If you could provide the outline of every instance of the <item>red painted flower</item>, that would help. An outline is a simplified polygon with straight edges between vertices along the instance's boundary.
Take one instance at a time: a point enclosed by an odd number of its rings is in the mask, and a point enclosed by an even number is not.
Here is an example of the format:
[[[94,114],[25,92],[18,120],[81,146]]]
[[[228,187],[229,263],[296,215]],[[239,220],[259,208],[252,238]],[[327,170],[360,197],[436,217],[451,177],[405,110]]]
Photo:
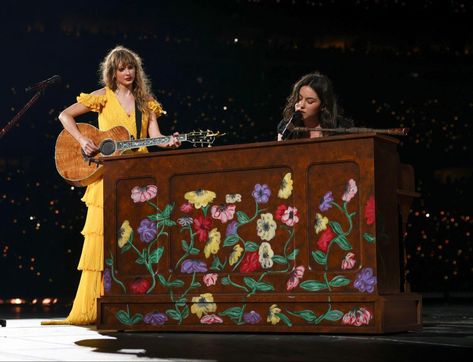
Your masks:
[[[259,255],[258,251],[254,251],[256,252],[247,252],[240,266],[240,272],[244,273],[248,273],[253,272],[259,269],[260,264],[259,261]]]
[[[317,244],[320,250],[324,252],[327,252],[327,249],[330,242],[336,235],[333,231],[331,227],[328,227],[321,235],[317,242]]]
[[[151,284],[148,280],[140,277],[136,277],[130,284],[130,289],[131,293],[136,294],[145,294],[146,292],[149,288]]]
[[[371,195],[367,201],[366,205],[365,206],[365,216],[367,225],[371,225],[374,224],[375,220],[375,199],[373,195]]]
[[[208,237],[208,233],[212,225],[212,219],[209,217],[205,217],[201,215],[200,215],[195,218],[192,226],[197,235],[200,242],[204,242],[207,241]]]
[[[280,204],[277,208],[276,212],[275,213],[275,219],[277,220],[281,220],[282,217],[287,209],[287,206],[284,204]]]

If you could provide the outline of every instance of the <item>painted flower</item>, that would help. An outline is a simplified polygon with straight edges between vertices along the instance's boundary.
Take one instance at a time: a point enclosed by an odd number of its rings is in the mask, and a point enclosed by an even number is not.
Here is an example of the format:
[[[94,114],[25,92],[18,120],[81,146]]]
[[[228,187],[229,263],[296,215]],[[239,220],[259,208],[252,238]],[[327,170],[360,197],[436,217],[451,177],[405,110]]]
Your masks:
[[[146,324],[157,325],[161,325],[165,324],[165,322],[169,320],[166,314],[159,312],[152,312],[147,314],[146,314],[143,319],[144,323]]]
[[[249,313],[244,313],[243,318],[244,322],[248,324],[256,324],[260,322],[261,320],[261,316],[256,312],[252,310],[253,311],[247,312]]]
[[[138,277],[137,277],[130,283],[129,288],[132,294],[145,294],[146,292],[149,288],[151,284],[149,280],[144,278]]]
[[[147,201],[153,199],[157,194],[157,186],[153,185],[148,185],[144,187],[136,186],[131,190],[131,198],[133,199],[134,203],[138,203]]]
[[[271,247],[271,245],[267,242],[262,242],[259,248],[258,254],[259,256],[259,262],[261,265],[263,269],[268,269],[272,267],[273,266],[273,262],[272,257],[274,256],[274,252]]]
[[[297,287],[300,281],[303,277],[305,271],[305,267],[301,265],[301,266],[296,267],[292,272],[287,282],[286,288],[288,292],[289,291]]]
[[[207,241],[208,237],[208,233],[212,225],[212,220],[209,216],[205,217],[202,215],[198,215],[194,220],[193,224],[193,228],[197,235],[200,242],[204,242]]]
[[[118,243],[119,248],[123,248],[123,247],[129,240],[133,232],[128,220],[125,220],[122,224],[119,230],[119,234]]]
[[[227,225],[226,232],[226,237],[233,235],[237,233],[238,223],[237,221],[232,221]]]
[[[326,211],[332,207],[332,204],[331,204],[333,201],[332,191],[328,191],[323,197],[320,202],[319,208],[322,212]]]
[[[343,316],[342,320],[342,324],[356,326],[369,325],[370,320],[374,318],[371,312],[367,309],[363,307],[359,307],[361,308],[356,308],[348,312]]]
[[[281,313],[281,309],[277,307],[277,304],[273,304],[269,309],[268,315],[267,318],[267,322],[272,324],[275,325],[279,323],[280,319],[281,318],[277,315],[280,313]]]
[[[220,246],[221,239],[221,235],[217,228],[215,228],[209,233],[209,237],[207,242],[204,248],[204,253],[206,258],[209,258],[212,253],[214,255],[218,253]]]
[[[204,284],[208,287],[216,284],[216,282],[218,278],[218,274],[214,273],[211,273],[204,275],[203,280]]]
[[[229,220],[233,219],[235,212],[235,210],[236,206],[234,205],[220,204],[222,205],[213,205],[211,208],[211,216],[215,219],[219,219],[222,223],[226,223]]]
[[[215,312],[217,308],[217,306],[214,302],[213,295],[210,293],[199,294],[201,295],[198,297],[193,297],[192,300],[193,303],[191,307],[191,313],[196,314],[198,318],[201,318],[203,314],[204,315]]]
[[[157,233],[157,227],[156,223],[146,218],[141,221],[139,226],[137,230],[140,236],[141,241],[148,243],[152,241],[156,237]]]
[[[226,203],[232,203],[241,202],[241,194],[226,194],[225,199]]]
[[[355,254],[351,252],[348,252],[342,261],[341,266],[342,269],[346,270],[351,269],[355,266],[356,262],[355,258]]]
[[[187,192],[183,197],[187,200],[192,204],[193,204],[196,209],[199,209],[206,206],[211,202],[213,201],[216,196],[214,192],[206,190],[201,189],[197,189],[199,190]]]
[[[365,215],[366,223],[367,225],[371,225],[375,223],[375,199],[373,195],[371,195],[368,199],[366,204],[365,207],[365,212],[364,217]]]
[[[109,292],[111,290],[112,282],[111,272],[109,268],[105,268],[103,274],[103,280],[104,290],[105,292]]]
[[[288,226],[292,227],[293,226],[298,223],[299,220],[297,208],[289,206],[284,212],[284,213],[281,218],[281,221]]]
[[[200,319],[200,323],[205,324],[219,324],[223,323],[223,322],[222,318],[221,318],[215,314],[207,314],[209,315],[205,315]]]
[[[180,210],[185,213],[190,213],[193,209],[193,205],[189,201],[185,201],[180,207]]]
[[[257,251],[253,251],[255,252],[250,252],[246,253],[240,265],[239,269],[241,273],[250,273],[255,271],[259,269],[260,265],[259,260],[259,255]]]
[[[257,233],[259,237],[263,240],[270,241],[275,236],[275,232],[277,227],[276,223],[273,219],[273,215],[270,213],[265,213],[260,215],[260,219],[257,220]]]
[[[230,254],[229,261],[229,265],[231,266],[237,263],[244,249],[238,244],[234,245],[232,253]]]
[[[280,187],[278,193],[278,197],[283,199],[287,199],[291,196],[293,188],[293,184],[292,175],[291,173],[286,173],[281,182]]]
[[[349,202],[356,194],[358,190],[355,180],[351,179],[347,183],[345,191],[342,197],[342,200],[346,202]]]
[[[366,267],[361,270],[357,275],[356,279],[353,284],[355,288],[356,288],[361,292],[365,292],[372,293],[374,290],[375,286],[377,283],[377,277],[373,275],[373,269],[370,267]]]
[[[328,227],[321,235],[317,242],[317,245],[319,249],[325,253],[327,252],[328,246],[331,240],[336,237],[336,235],[333,231],[331,227]]]
[[[178,219],[177,220],[178,224],[182,226],[182,227],[186,227],[189,226],[193,224],[193,218],[188,216],[185,216]]]
[[[269,188],[266,184],[260,185],[262,184],[256,184],[252,193],[253,198],[254,198],[257,203],[267,203],[271,194],[271,190]]]
[[[181,264],[181,272],[184,273],[205,272],[207,272],[207,266],[205,262],[197,260],[187,259]]]
[[[319,232],[327,229],[327,225],[329,221],[327,217],[324,216],[319,213],[316,213],[316,219],[314,227],[317,235]]]
[[[277,220],[281,220],[282,217],[287,209],[287,206],[284,204],[280,204],[277,208],[275,214],[275,219]]]

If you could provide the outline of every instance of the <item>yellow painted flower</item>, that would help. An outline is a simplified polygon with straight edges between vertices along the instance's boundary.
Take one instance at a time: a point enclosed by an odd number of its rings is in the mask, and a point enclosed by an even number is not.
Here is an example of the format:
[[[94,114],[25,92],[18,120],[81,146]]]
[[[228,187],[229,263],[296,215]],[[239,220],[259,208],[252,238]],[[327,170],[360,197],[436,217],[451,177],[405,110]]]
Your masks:
[[[193,204],[196,209],[207,206],[209,203],[213,201],[216,196],[214,192],[206,190],[201,189],[197,189],[199,190],[187,192],[184,196],[186,200],[187,200],[192,204]]]
[[[213,295],[210,293],[206,293],[202,294],[198,297],[193,297],[192,300],[193,303],[191,307],[191,313],[196,314],[199,319],[203,316],[201,315],[207,315],[208,313],[212,313],[216,312],[217,306],[214,302]]]
[[[236,244],[233,248],[233,250],[229,258],[229,265],[231,266],[235,264],[239,259],[243,251],[243,248],[238,244]]]
[[[320,213],[316,213],[316,218],[315,225],[314,225],[316,233],[318,234],[319,232],[327,229],[327,225],[329,221],[327,217],[322,216]]]
[[[281,312],[281,309],[277,307],[277,304],[273,304],[269,309],[268,317],[267,318],[267,322],[272,324],[275,325],[279,323],[280,319],[280,317],[276,315]]]
[[[292,174],[287,172],[281,182],[278,194],[278,197],[283,199],[287,199],[291,196],[293,188],[293,185]]]
[[[272,257],[274,256],[274,252],[272,249],[271,245],[267,242],[262,242],[259,248],[259,261],[262,267],[262,268],[267,269],[271,268],[273,266],[273,262]]]
[[[118,245],[120,249],[121,248],[128,242],[133,231],[130,225],[128,220],[125,220],[122,224],[119,231]]]
[[[277,227],[276,223],[273,219],[273,215],[270,213],[263,213],[265,214],[261,214],[260,219],[257,220],[257,233],[259,237],[263,240],[270,241],[275,236],[275,232]]]
[[[221,239],[221,235],[217,228],[215,228],[210,231],[208,240],[204,248],[204,253],[206,258],[209,258],[211,254],[217,254],[219,250]]]

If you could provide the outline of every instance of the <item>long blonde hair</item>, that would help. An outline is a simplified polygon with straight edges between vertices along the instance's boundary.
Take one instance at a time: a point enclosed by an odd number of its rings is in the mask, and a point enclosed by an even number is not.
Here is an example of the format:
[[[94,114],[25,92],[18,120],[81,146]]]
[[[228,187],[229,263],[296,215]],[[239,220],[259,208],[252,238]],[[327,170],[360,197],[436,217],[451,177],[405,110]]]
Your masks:
[[[141,112],[149,114],[151,112],[147,106],[147,102],[156,97],[152,94],[150,81],[143,70],[142,61],[139,55],[129,49],[122,46],[117,46],[107,54],[101,64],[99,69],[101,76],[101,81],[102,85],[107,86],[115,92],[118,86],[115,74],[118,68],[121,64],[126,66],[129,65],[135,67],[135,78],[132,87],[132,92],[135,98],[135,100]]]

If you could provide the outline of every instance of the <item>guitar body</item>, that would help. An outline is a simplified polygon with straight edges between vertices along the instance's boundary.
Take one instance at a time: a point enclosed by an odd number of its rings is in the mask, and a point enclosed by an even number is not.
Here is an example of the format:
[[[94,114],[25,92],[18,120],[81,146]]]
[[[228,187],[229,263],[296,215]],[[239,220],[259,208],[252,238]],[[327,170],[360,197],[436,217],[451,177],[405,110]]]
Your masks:
[[[57,139],[55,149],[55,162],[58,173],[69,183],[75,186],[86,186],[99,179],[102,175],[102,165],[94,162],[90,162],[85,158],[79,143],[74,139],[66,129],[62,130]],[[87,123],[78,123],[77,126],[81,133],[92,140],[98,146],[105,140],[110,139],[116,141],[125,141],[130,139],[130,135],[128,131],[125,127],[121,126],[114,127],[106,131],[101,131],[97,128]],[[119,155],[122,151],[116,151],[111,156]],[[99,154],[94,156],[94,160],[103,155]]]

